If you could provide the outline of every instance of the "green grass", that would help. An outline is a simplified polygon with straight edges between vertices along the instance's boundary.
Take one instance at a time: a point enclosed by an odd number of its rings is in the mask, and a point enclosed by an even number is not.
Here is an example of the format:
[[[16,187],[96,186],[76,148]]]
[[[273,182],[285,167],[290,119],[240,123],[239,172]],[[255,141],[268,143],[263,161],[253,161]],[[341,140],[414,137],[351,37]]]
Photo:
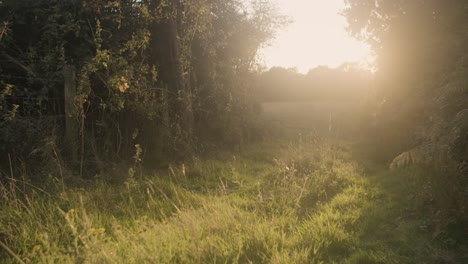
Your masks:
[[[346,145],[332,145],[313,140],[299,143],[275,143],[252,146],[244,150],[242,154],[218,153],[214,156],[196,159],[190,164],[172,165],[169,170],[142,177],[122,179],[111,184],[99,181],[87,185],[62,187],[52,176],[40,190],[18,182],[8,182],[0,186],[1,203],[0,220],[0,263],[16,263],[18,258],[27,263],[171,263],[455,263],[456,259],[436,241],[424,227],[424,217],[415,213],[420,206],[413,196],[415,187],[402,171],[388,171],[384,168],[370,165],[364,167],[352,159],[351,153]]]

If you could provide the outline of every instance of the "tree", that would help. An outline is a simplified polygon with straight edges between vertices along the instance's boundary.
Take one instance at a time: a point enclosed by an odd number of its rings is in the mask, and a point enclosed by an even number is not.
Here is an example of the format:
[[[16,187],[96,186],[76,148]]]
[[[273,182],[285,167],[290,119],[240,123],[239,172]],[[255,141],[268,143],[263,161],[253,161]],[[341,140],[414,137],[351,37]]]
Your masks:
[[[306,74],[299,73],[294,69],[287,69],[279,67],[272,67],[269,71],[259,74],[257,78],[256,96],[263,101],[312,101],[357,102],[363,98],[369,87],[371,73],[356,66],[358,65],[345,64],[335,69],[322,66],[312,69]]]
[[[468,69],[468,34],[468,6],[466,1],[460,0],[439,1],[435,0],[347,0],[348,7],[345,12],[350,25],[350,32],[371,44],[377,55],[378,70],[376,80],[378,108],[375,109],[378,134],[373,138],[379,141],[380,150],[389,149],[384,158],[391,161],[391,166],[396,167],[412,164],[418,164],[427,169],[426,184],[438,205],[439,216],[450,215],[466,220],[465,206],[467,197],[462,194],[466,191],[467,182],[466,175],[468,131],[468,80],[466,76]]]
[[[7,98],[8,104],[13,104],[18,100],[35,103],[19,104],[19,118],[25,125],[34,123],[55,124],[53,128],[43,128],[30,137],[36,144],[25,144],[18,158],[34,153],[30,146],[38,146],[46,134],[54,138],[59,150],[70,144],[63,141],[60,117],[66,114],[63,106],[64,82],[63,69],[75,69],[77,90],[72,100],[75,110],[71,117],[76,120],[80,140],[74,146],[80,154],[80,168],[92,171],[104,162],[132,156],[136,145],[142,146],[144,160],[151,164],[157,164],[171,157],[189,157],[203,139],[218,143],[236,138],[239,143],[247,135],[253,104],[249,98],[249,79],[255,68],[256,52],[271,37],[281,20],[264,0],[256,0],[247,8],[242,0],[200,0],[180,1],[158,0],[76,0],[60,1],[56,0],[22,1],[5,0],[0,3],[0,18],[10,22],[8,31],[2,26],[0,72],[4,84],[13,84],[11,92],[21,99]],[[22,138],[14,136],[6,140],[5,145],[10,150],[21,145]],[[53,122],[40,121],[37,116],[52,116]],[[25,127],[19,130],[30,131]]]

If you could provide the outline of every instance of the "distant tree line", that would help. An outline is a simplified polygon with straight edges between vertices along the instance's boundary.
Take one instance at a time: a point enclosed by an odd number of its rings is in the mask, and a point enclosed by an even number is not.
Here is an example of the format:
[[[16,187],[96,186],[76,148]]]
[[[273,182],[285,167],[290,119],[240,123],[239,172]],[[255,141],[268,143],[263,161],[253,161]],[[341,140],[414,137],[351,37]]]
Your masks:
[[[130,159],[136,152],[149,165],[156,165],[169,158],[185,157],[202,147],[207,140],[216,144],[238,144],[253,137],[252,128],[255,123],[254,104],[247,94],[256,65],[256,53],[272,36],[283,20],[265,0],[242,1],[237,0],[39,0],[0,0],[0,104],[1,108],[0,131],[0,156],[3,174],[8,172],[9,163],[22,164],[23,171],[34,176],[33,168],[43,168],[52,159],[84,173],[104,166],[106,162]]]
[[[358,102],[366,97],[371,88],[372,82],[372,74],[368,71],[354,64],[345,64],[334,69],[324,66],[318,67],[311,70],[306,74],[299,73],[294,68],[290,69],[279,67],[274,67],[269,70],[258,75],[255,84],[255,95],[261,101],[273,102],[278,101],[350,101]]]

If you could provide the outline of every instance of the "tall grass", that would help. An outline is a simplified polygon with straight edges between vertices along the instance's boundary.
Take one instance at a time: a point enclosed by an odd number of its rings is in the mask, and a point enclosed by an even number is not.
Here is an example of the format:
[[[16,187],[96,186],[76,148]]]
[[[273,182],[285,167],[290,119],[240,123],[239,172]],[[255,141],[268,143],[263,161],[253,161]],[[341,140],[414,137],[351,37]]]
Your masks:
[[[196,159],[189,164],[170,165],[168,170],[142,176],[133,175],[111,183],[97,180],[91,184],[63,186],[51,176],[45,186],[35,187],[13,179],[0,184],[1,205],[0,220],[1,262],[8,263],[127,263],[414,263],[431,256],[433,246],[417,226],[420,222],[397,219],[406,213],[401,207],[408,200],[398,188],[391,189],[398,183],[382,181],[391,177],[376,172],[373,177],[366,177],[364,171],[352,160],[346,146],[310,138],[297,143],[283,143],[253,146],[245,150],[243,154],[219,153],[215,156]]]

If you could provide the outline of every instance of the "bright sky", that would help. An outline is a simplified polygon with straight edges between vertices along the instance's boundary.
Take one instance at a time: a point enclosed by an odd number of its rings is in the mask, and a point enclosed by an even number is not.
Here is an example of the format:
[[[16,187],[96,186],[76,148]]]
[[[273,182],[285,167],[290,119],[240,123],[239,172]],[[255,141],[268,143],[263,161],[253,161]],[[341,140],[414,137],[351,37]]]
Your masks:
[[[344,6],[344,0],[270,0],[276,2],[281,13],[291,18],[293,22],[284,30],[278,33],[277,38],[273,41],[272,46],[265,48],[262,53],[262,57],[267,67],[280,66],[288,68],[295,67],[301,72],[305,73],[310,69],[320,65],[325,65],[331,67],[336,67],[345,62],[358,62],[363,63],[370,58],[370,54],[369,48],[364,44],[352,38],[346,31],[346,19],[338,13]]]

